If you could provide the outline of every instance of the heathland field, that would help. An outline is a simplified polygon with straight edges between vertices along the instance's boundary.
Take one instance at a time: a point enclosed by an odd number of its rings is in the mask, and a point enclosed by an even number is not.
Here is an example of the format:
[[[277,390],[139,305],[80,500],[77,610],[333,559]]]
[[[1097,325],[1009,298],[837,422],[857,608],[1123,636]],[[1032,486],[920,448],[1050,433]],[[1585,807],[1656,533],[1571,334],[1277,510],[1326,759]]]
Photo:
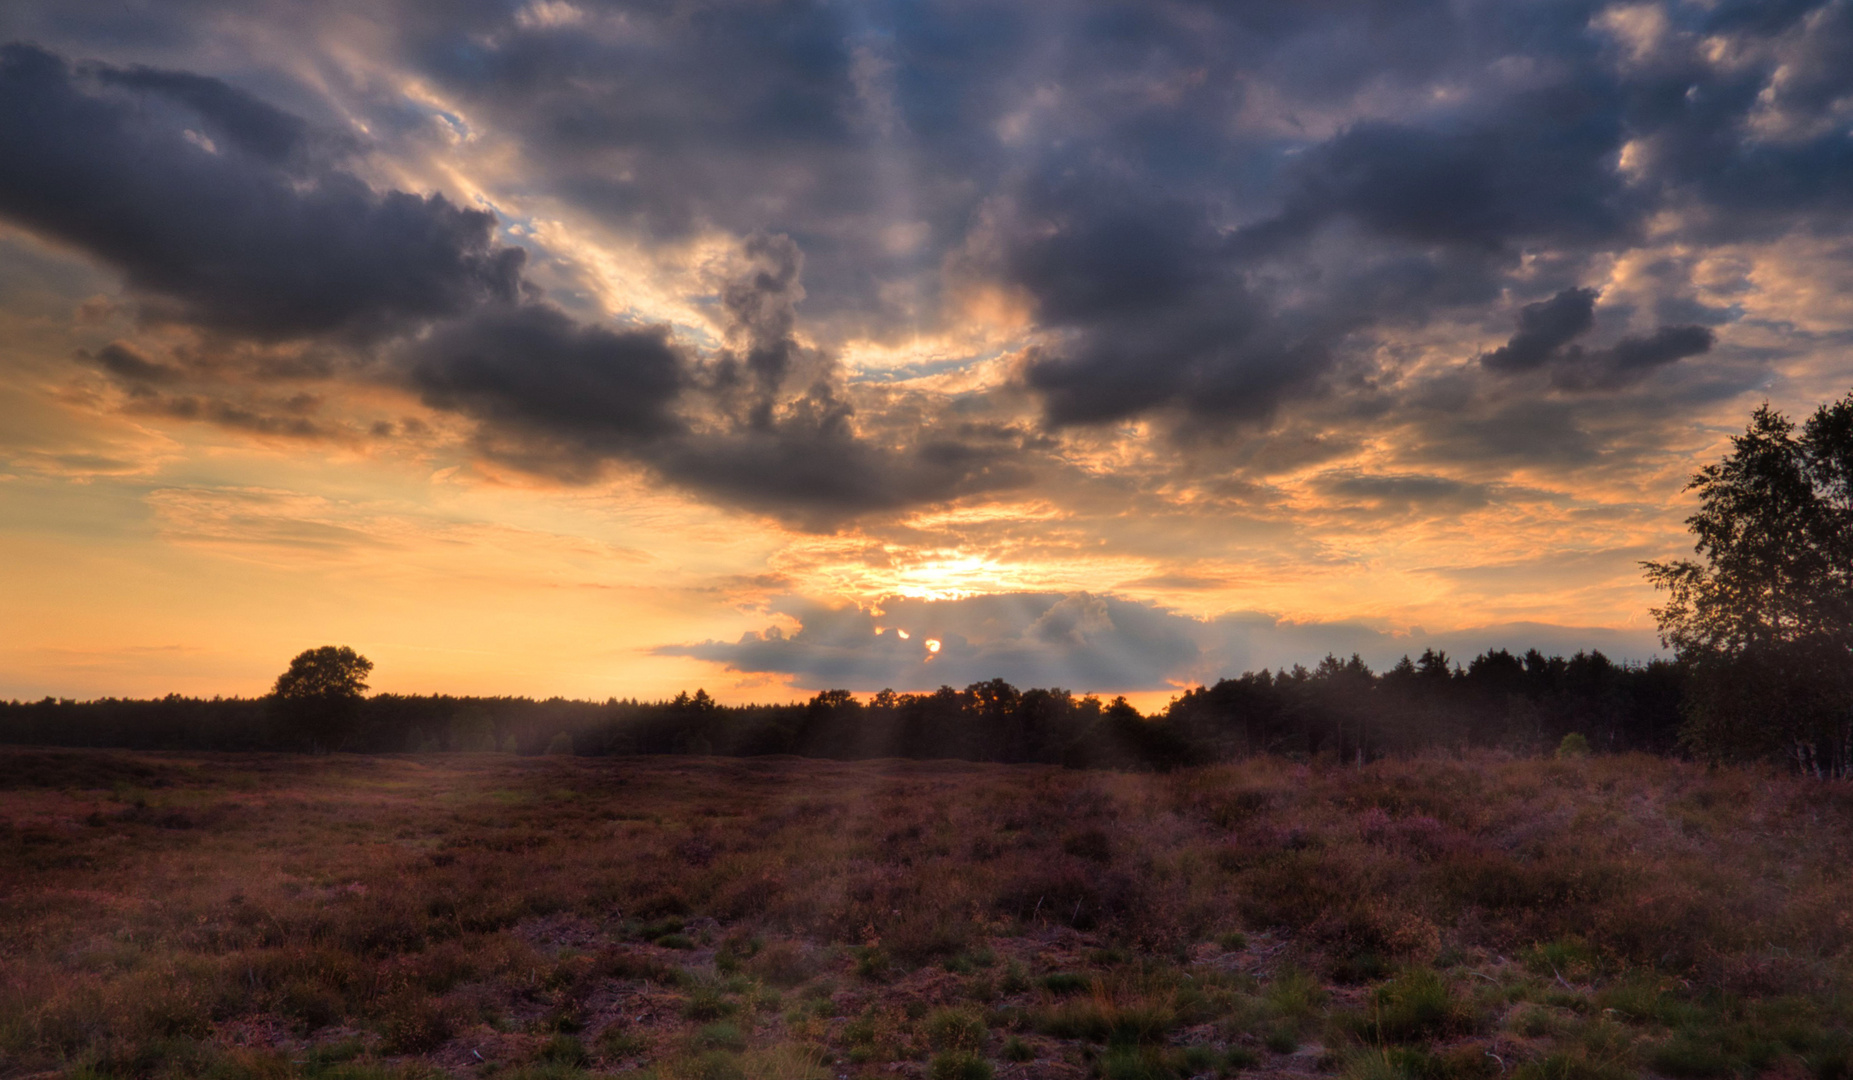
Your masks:
[[[1159,775],[974,764],[692,758],[192,756],[0,749],[0,1075],[569,1077],[626,1071],[671,1078],[1101,1076],[1114,1080],[1238,1074],[1335,1074],[1359,1080],[1622,1080],[1625,1076],[1847,1078],[1853,1046],[1853,788],[1641,756],[1526,761],[1492,756],[1308,767],[1273,758]]]

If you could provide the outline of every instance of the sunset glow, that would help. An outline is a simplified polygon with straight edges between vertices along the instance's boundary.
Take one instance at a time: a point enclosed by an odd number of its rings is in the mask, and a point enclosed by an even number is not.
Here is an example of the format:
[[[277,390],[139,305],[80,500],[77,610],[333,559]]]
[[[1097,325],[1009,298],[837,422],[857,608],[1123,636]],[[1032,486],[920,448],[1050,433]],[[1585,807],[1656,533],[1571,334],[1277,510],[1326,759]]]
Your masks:
[[[26,0],[0,18],[0,698],[261,694],[298,649],[339,642],[373,659],[375,690],[653,699],[700,687],[729,703],[1007,679],[1153,703],[1216,676],[1357,652],[1379,669],[1407,652],[1594,648],[1637,661],[1660,651],[1639,562],[1687,552],[1688,480],[1764,401],[1798,414],[1853,387],[1849,8],[1821,3],[1753,19],[1730,4],[1464,4],[1432,8],[1068,4],[643,6],[620,1],[481,4],[439,16],[409,3],[208,3],[136,10]]]

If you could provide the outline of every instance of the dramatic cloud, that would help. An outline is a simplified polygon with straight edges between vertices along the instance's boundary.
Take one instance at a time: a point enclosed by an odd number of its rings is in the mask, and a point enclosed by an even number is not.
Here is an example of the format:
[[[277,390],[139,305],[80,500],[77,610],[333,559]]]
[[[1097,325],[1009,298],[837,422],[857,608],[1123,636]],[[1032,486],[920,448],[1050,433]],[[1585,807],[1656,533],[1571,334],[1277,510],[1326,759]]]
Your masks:
[[[94,360],[100,368],[133,386],[156,385],[175,382],[184,378],[184,373],[171,366],[152,361],[142,354],[129,343],[117,341],[106,345],[95,354]]]
[[[322,130],[210,75],[132,65],[74,64],[26,45],[7,53],[5,129],[24,148],[0,184],[0,213],[110,260],[159,312],[261,337],[342,331],[363,337],[461,319],[418,350],[415,382],[428,401],[475,416],[503,458],[575,478],[677,430],[643,464],[714,498],[806,514],[890,509],[996,487],[947,462],[986,452],[918,431],[867,446],[856,434],[873,422],[834,366],[832,335],[895,336],[956,325],[962,297],[994,293],[1025,305],[1019,378],[1052,431],[1169,417],[1191,433],[1265,428],[1292,402],[1401,388],[1371,372],[1385,344],[1409,333],[1470,326],[1556,278],[1555,296],[1521,306],[1518,335],[1479,359],[1490,374],[1542,371],[1555,392],[1622,391],[1713,347],[1719,331],[1687,323],[1611,328],[1607,345],[1589,345],[1604,268],[1622,254],[1683,235],[1702,242],[1821,226],[1852,168],[1837,42],[1853,37],[1843,5],[1823,4],[1784,18],[1558,4],[1513,21],[1496,5],[1328,5],[1317,18],[1187,6],[1160,14],[1078,2],[1031,10],[761,6],[702,19],[616,2],[460,9],[442,19],[386,6],[401,47],[383,58],[442,91],[444,130],[524,148],[536,164],[513,182],[646,244],[730,232],[750,267],[704,301],[725,344],[713,354],[664,338],[681,359],[673,377],[654,359],[617,377],[616,354],[520,294],[523,250],[496,240],[494,216],[433,195],[377,190],[356,179],[353,155],[438,155],[398,106],[362,97],[335,109],[373,114],[366,138]],[[549,330],[555,349],[532,364],[479,351],[448,375],[439,354],[480,322],[507,352],[510,319]],[[1671,280],[1656,308],[1702,307]],[[603,427],[587,421],[619,392],[628,398]],[[1484,391],[1482,414],[1492,416],[1516,388]],[[538,430],[571,397],[558,430]],[[1359,403],[1382,415],[1397,398]]]
[[[886,672],[899,684],[936,671],[1148,687],[1243,665],[1241,650],[1370,651],[1419,620],[1454,628],[1548,621],[1635,625],[1651,603],[1634,563],[1683,546],[1681,483],[1760,400],[1802,412],[1853,382],[1853,6],[1847,0],[1221,3],[727,0],[697,5],[601,0],[478,2],[203,0],[134,7],[88,0],[21,0],[1,8],[0,196],[0,480],[206,471],[249,453],[255,480],[328,461],[389,472],[434,498],[488,488],[616,515],[655,499],[726,537],[731,555],[704,562],[715,623],[654,639],[737,638],[740,616],[783,594],[823,597],[841,614],[897,594],[1021,596],[995,633],[952,620],[931,662],[865,627],[825,648],[826,616],[793,608],[808,637],[687,647],[749,673]],[[1228,622],[1218,612],[1290,611],[1293,621]],[[1475,586],[1485,566],[1526,568]]]
[[[532,303],[485,310],[442,327],[414,347],[410,378],[429,404],[461,412],[484,422],[482,437],[494,455],[537,471],[569,476],[595,472],[599,460],[634,452],[642,445],[682,429],[670,410],[684,382],[684,363],[665,328],[619,331],[579,324],[552,305]]]
[[[1096,423],[1134,416],[1163,406],[1242,420],[1265,417],[1290,391],[1303,390],[1328,367],[1336,327],[1293,324],[1250,289],[1239,267],[1227,256],[1204,208],[1181,203],[1157,204],[1128,185],[1059,183],[1020,194],[1019,219],[999,229],[1005,277],[1034,297],[1038,323],[1056,333],[1056,342],[1037,350],[1026,371],[1028,384],[1042,394],[1046,417],[1056,425]]]
[[[1518,316],[1518,331],[1507,344],[1481,357],[1481,362],[1489,369],[1512,372],[1532,370],[1543,365],[1555,357],[1564,346],[1593,327],[1596,289],[1570,288],[1545,301],[1524,305]]]
[[[801,683],[820,682],[863,689],[928,688],[941,684],[961,685],[1001,676],[1023,685],[1132,689],[1162,688],[1166,675],[1189,668],[1199,659],[1198,624],[1156,608],[1112,597],[1080,594],[1003,594],[937,602],[902,598],[884,600],[879,616],[863,608],[790,603],[783,610],[800,620],[801,628],[788,636],[776,627],[744,635],[738,642],[666,647],[659,652],[716,661],[733,669],[796,676]]]
[[[790,598],[774,608],[801,623],[790,634],[774,626],[733,641],[664,646],[657,654],[705,659],[736,671],[776,674],[803,686],[833,686],[863,691],[962,686],[1000,676],[1018,685],[1147,692],[1205,682],[1251,670],[1311,662],[1326,653],[1359,654],[1380,669],[1402,656],[1436,647],[1462,661],[1490,648],[1540,649],[1554,655],[1593,647],[1621,660],[1642,660],[1657,653],[1652,635],[1515,623],[1432,635],[1420,630],[1401,636],[1354,622],[1289,622],[1260,613],[1238,612],[1211,619],[1190,618],[1151,604],[1106,594],[1008,593],[939,601],[890,597],[874,608],[829,606]]]
[[[461,314],[484,300],[514,298],[525,252],[493,242],[494,214],[458,207],[441,196],[375,192],[309,140],[304,123],[215,80],[190,74],[92,64],[76,65],[29,45],[0,48],[0,179],[0,216],[81,248],[119,269],[157,315],[270,339],[340,331],[364,337],[402,330],[406,321]]]
[[[400,367],[426,403],[479,421],[477,446],[496,461],[572,482],[595,478],[613,461],[642,465],[668,480],[727,502],[824,528],[852,515],[1021,482],[992,449],[941,436],[896,451],[866,444],[854,432],[831,359],[797,344],[796,305],[803,297],[801,251],[784,235],[754,234],[742,246],[748,268],[725,286],[720,302],[739,350],[723,349],[705,364],[663,325],[618,329],[580,322],[558,307],[522,296],[525,251],[493,242],[495,214],[458,208],[441,196],[375,191],[345,169],[305,122],[210,78],[179,72],[70,63],[43,50],[15,44],[0,54],[0,135],[19,151],[0,164],[0,215],[82,248],[120,269],[152,315],[264,340],[329,335],[359,341],[386,336],[407,337]],[[113,342],[94,361],[141,397],[140,410],[263,433],[313,437],[323,430],[308,418],[268,416],[213,392],[156,399],[149,388],[182,381],[188,373]]]
[[[1647,337],[1624,337],[1608,349],[1588,349],[1570,342],[1593,328],[1596,290],[1571,287],[1548,300],[1526,305],[1519,311],[1519,330],[1506,344],[1480,357],[1481,364],[1491,370],[1512,374],[1549,367],[1553,384],[1566,389],[1615,388],[1639,381],[1656,368],[1709,351],[1715,340],[1714,332],[1703,326],[1663,326]]]

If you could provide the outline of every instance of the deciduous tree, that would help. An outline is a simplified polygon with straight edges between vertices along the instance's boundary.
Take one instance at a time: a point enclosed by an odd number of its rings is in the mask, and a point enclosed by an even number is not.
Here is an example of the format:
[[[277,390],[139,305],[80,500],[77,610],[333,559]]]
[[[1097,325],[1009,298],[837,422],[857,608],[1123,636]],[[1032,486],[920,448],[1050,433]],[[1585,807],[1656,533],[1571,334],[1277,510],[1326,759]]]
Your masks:
[[[314,750],[329,751],[339,749],[354,732],[373,663],[347,646],[324,646],[304,651],[293,658],[288,669],[277,678],[271,695],[279,718],[297,740]]]
[[[1759,408],[1724,460],[1700,470],[1688,487],[1699,492],[1700,508],[1688,521],[1700,559],[1643,563],[1650,580],[1670,598],[1654,611],[1663,639],[1689,670],[1684,741],[1711,760],[1784,754],[1806,773],[1845,776],[1853,765],[1853,393],[1842,401],[1819,408],[1797,436],[1794,424],[1767,404]]]

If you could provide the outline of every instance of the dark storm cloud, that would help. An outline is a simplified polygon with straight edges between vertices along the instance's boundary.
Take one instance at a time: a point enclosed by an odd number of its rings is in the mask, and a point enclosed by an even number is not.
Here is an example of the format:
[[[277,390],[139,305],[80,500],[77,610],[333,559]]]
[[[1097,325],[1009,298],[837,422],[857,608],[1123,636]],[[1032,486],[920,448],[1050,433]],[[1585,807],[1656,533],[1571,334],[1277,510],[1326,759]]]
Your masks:
[[[1791,20],[1721,20],[1741,36],[1730,44],[1760,59],[1732,70],[1701,59],[1697,38],[1676,20],[1651,55],[1598,31],[1604,12],[1575,4],[1538,9],[1525,20],[1504,17],[1496,5],[1458,8],[1454,17],[1413,7],[1388,16],[1373,38],[1391,46],[1364,69],[1391,93],[1405,74],[1451,82],[1450,93],[1412,99],[1397,120],[1361,119],[1287,150],[1251,144],[1251,157],[1276,167],[1205,178],[1145,149],[1135,136],[1064,149],[1051,169],[1060,182],[1025,181],[1014,190],[996,264],[1034,300],[1040,323],[1061,333],[1024,370],[1053,424],[1111,422],[1164,409],[1227,423],[1264,417],[1291,398],[1331,392],[1342,360],[1399,327],[1475,318],[1531,257],[1544,256],[1560,279],[1600,273],[1604,257],[1647,243],[1646,223],[1672,209],[1692,213],[1694,236],[1752,238],[1794,229],[1835,231],[1853,176],[1853,144],[1834,105],[1853,91],[1853,65],[1838,62],[1853,45],[1847,4],[1817,5],[1805,34]],[[1493,372],[1544,368],[1559,391],[1622,390],[1671,363],[1708,352],[1715,333],[1697,325],[1670,325],[1599,348],[1570,342],[1591,329],[1595,291],[1573,285],[1526,311],[1519,335],[1482,361]],[[1196,129],[1206,160],[1240,141],[1205,127]],[[1445,61],[1409,40],[1427,28]],[[1719,323],[1732,316],[1686,302],[1684,308]],[[1284,33],[1270,44],[1287,53],[1296,44]],[[1662,310],[1680,312],[1680,297],[1663,296]]]
[[[1506,344],[1480,357],[1481,364],[1489,370],[1510,374],[1548,368],[1553,385],[1567,389],[1613,389],[1640,381],[1655,369],[1709,351],[1716,339],[1712,329],[1698,325],[1662,326],[1646,337],[1625,336],[1608,348],[1587,349],[1571,342],[1595,327],[1594,306],[1598,294],[1594,289],[1570,288],[1547,300],[1525,305],[1518,315],[1519,330]]]
[[[1024,370],[1054,426],[1109,422],[1157,409],[1179,409],[1212,423],[1266,417],[1281,401],[1313,391],[1332,367],[1336,344],[1387,311],[1398,317],[1486,292],[1481,254],[1380,252],[1356,261],[1357,271],[1329,275],[1331,294],[1302,304],[1253,279],[1257,268],[1227,243],[1232,220],[1277,200],[1290,146],[1274,135],[1230,131],[1252,74],[1263,71],[1326,105],[1383,74],[1420,79],[1452,64],[1449,39],[1464,31],[1445,5],[1413,6],[1402,22],[1360,5],[1324,5],[1316,15],[1085,3],[1027,6],[770,4],[693,18],[638,4],[582,4],[573,17],[547,20],[477,9],[471,17],[413,21],[414,58],[480,114],[521,136],[550,165],[544,184],[595,212],[662,236],[709,224],[789,234],[805,251],[809,318],[890,335],[917,323],[942,295],[944,259],[1026,291],[1049,338]],[[1482,187],[1516,175],[1545,190],[1538,163],[1582,147],[1573,121],[1530,159],[1515,148]],[[1511,143],[1551,112],[1542,106],[1501,132]],[[1443,173],[1484,141],[1429,155]],[[1363,40],[1392,44],[1393,52],[1357,50]],[[1317,225],[1301,198],[1295,221]],[[889,245],[896,227],[918,240]]]
[[[1558,243],[1615,239],[1631,227],[1634,217],[1624,182],[1610,160],[1626,136],[1619,102],[1606,87],[1574,86],[1552,92],[1516,96],[1489,115],[1459,118],[1443,115],[1433,127],[1375,121],[1355,125],[1303,155],[1289,173],[1285,210],[1277,217],[1247,230],[1237,240],[1242,247],[1277,250],[1335,218],[1346,217],[1383,236],[1420,243],[1460,244],[1498,250],[1523,239],[1543,239]]]
[[[492,451],[513,463],[571,478],[595,473],[601,460],[637,451],[640,446],[683,430],[671,408],[682,388],[685,361],[664,327],[620,331],[577,323],[559,309],[541,302],[486,309],[442,326],[412,349],[409,378],[430,405],[466,414],[486,423],[484,437]]]
[[[335,332],[369,336],[401,330],[406,322],[459,314],[484,300],[514,297],[524,252],[493,243],[494,215],[457,207],[441,196],[375,192],[352,174],[306,151],[303,124],[219,81],[182,73],[75,64],[31,46],[9,45],[0,52],[0,215],[44,235],[80,248],[118,269],[157,315],[266,339]]]
[[[1202,205],[1156,199],[1129,186],[1056,177],[1015,192],[1011,217],[998,223],[995,241],[1002,249],[998,270],[1034,298],[1038,323],[1060,334],[1060,340],[1033,353],[1025,371],[1027,383],[1042,395],[1047,418],[1055,425],[1107,422],[1170,405],[1194,412],[1250,419],[1266,415],[1286,395],[1315,379],[1329,363],[1330,326],[1296,327],[1250,291],[1240,269],[1219,251],[1219,239]]]
[[[803,265],[802,253],[789,237],[760,234],[749,237],[743,249],[752,268],[723,287],[720,299],[730,323],[730,330],[744,341],[744,356],[724,355],[717,370],[718,379],[730,388],[743,377],[751,383],[750,422],[759,429],[769,428],[779,393],[801,352],[794,335],[797,324],[797,304],[806,295],[800,282]]]
[[[1553,383],[1566,389],[1611,389],[1636,383],[1656,369],[1710,351],[1715,339],[1714,331],[1702,326],[1662,326],[1646,337],[1624,337],[1608,348],[1585,350],[1573,347],[1553,375]]]
[[[1657,654],[1652,633],[1515,623],[1430,635],[1418,628],[1402,635],[1357,622],[1293,622],[1257,612],[1237,612],[1204,620],[1181,615],[1159,606],[1112,595],[1077,593],[1005,593],[946,600],[888,598],[875,609],[837,607],[797,598],[782,600],[773,609],[800,622],[790,634],[774,626],[727,643],[715,641],[659,647],[656,654],[700,658],[737,671],[783,675],[802,686],[833,686],[867,692],[886,687],[914,690],[1003,678],[1019,686],[1055,686],[1108,691],[1152,690],[1237,675],[1244,671],[1316,663],[1325,653],[1358,654],[1379,670],[1401,657],[1434,646],[1464,661],[1491,647],[1564,653],[1595,646],[1617,659],[1642,660]],[[929,651],[928,640],[940,643],[938,652]]]
[[[220,80],[186,72],[160,70],[143,66],[116,68],[93,65],[88,72],[99,84],[163,98],[192,111],[212,133],[260,159],[282,164],[306,147],[313,133],[306,122],[232,87]]]
[[[1664,6],[1663,25],[1596,1],[1541,4],[1341,1],[1308,5],[1054,3],[481,3],[436,6],[386,2],[337,14],[380,24],[364,48],[434,93],[412,102],[392,77],[329,91],[333,114],[365,119],[369,154],[443,159],[434,116],[467,147],[481,133],[521,166],[494,181],[646,242],[731,235],[749,270],[707,298],[726,340],[702,351],[646,328],[585,326],[523,291],[519,250],[496,243],[493,217],[432,195],[373,191],[353,176],[350,146],[218,79],[177,70],[71,63],[24,46],[5,54],[0,137],[29,151],[0,159],[0,213],[117,266],[154,313],[258,337],[411,335],[409,379],[429,401],[473,417],[498,458],[572,480],[625,461],[708,497],[814,523],[1023,483],[1035,470],[1027,443],[948,435],[934,409],[878,415],[830,361],[834,344],[959,330],[959,296],[993,286],[1026,304],[1033,323],[1018,385],[1052,433],[1152,417],[1189,435],[1249,430],[1312,398],[1356,426],[1414,424],[1430,435],[1425,454],[1557,463],[1594,461],[1613,446],[1588,410],[1704,378],[1746,355],[1729,330],[1735,311],[1698,300],[1692,266],[1716,242],[1845,233],[1853,200],[1853,147],[1843,108],[1853,89],[1853,6],[1842,1]],[[1441,414],[1394,355],[1404,340],[1454,340],[1499,323],[1512,295],[1531,299],[1505,346],[1448,357],[1470,405]],[[1596,311],[1596,291],[1629,253],[1677,244],[1692,254],[1628,300],[1639,311]],[[129,51],[137,39],[174,56],[175,36],[115,34],[65,10],[7,22]],[[171,16],[204,25],[244,18],[242,6],[201,0]]]
[[[1481,357],[1481,363],[1490,369],[1502,371],[1526,371],[1542,366],[1558,354],[1559,350],[1594,327],[1594,307],[1598,292],[1592,288],[1573,288],[1564,290],[1548,300],[1525,305],[1518,315],[1518,331],[1506,344]]]
[[[830,357],[799,345],[795,336],[804,256],[785,235],[754,234],[742,246],[747,267],[718,298],[737,344],[702,359],[664,328],[589,325],[536,298],[521,279],[524,251],[494,243],[494,214],[458,208],[441,196],[375,191],[338,165],[338,140],[218,80],[183,72],[72,63],[35,47],[15,45],[0,53],[0,137],[12,152],[0,157],[0,214],[52,238],[76,245],[121,271],[150,314],[261,340],[329,338],[354,344],[394,336],[386,376],[402,378],[429,404],[476,420],[478,449],[500,462],[571,483],[595,478],[616,461],[636,465],[712,498],[822,529],[869,510],[894,508],[1022,483],[1021,447],[943,435],[905,439],[900,447],[879,447],[857,436]],[[231,385],[211,386],[213,375],[155,361],[119,341],[88,358],[129,390],[141,411],[262,433],[314,438],[333,431],[309,419],[255,409]],[[158,396],[150,389],[192,380],[192,392]]]
[[[1115,421],[1163,407],[1227,423],[1267,418],[1283,400],[1319,392],[1348,344],[1389,327],[1422,323],[1492,299],[1491,284],[1514,267],[1521,245],[1542,243],[1580,248],[1628,243],[1645,202],[1629,190],[1613,163],[1626,134],[1617,96],[1587,85],[1508,96],[1477,113],[1444,112],[1428,125],[1371,121],[1353,125],[1280,165],[1274,189],[1278,212],[1237,227],[1228,223],[1227,190],[1193,186],[1191,196],[1153,197],[1167,178],[1089,183],[1090,167],[1065,160],[1058,183],[1024,185],[1014,196],[1012,226],[1001,238],[1003,272],[1034,298],[1042,324],[1066,332],[1063,342],[1031,360],[1025,374],[1055,424]],[[1349,229],[1347,260],[1335,265],[1321,247],[1334,229]]]
[[[722,503],[766,513],[803,528],[827,529],[855,516],[1024,483],[1022,441],[992,436],[915,435],[897,449],[859,436],[829,357],[801,346],[794,337],[802,257],[787,237],[757,235],[744,244],[745,270],[723,286],[720,297],[738,344],[703,359],[675,341],[666,326],[616,330],[579,323],[557,308],[537,302],[488,308],[440,326],[410,349],[409,376],[428,404],[479,420],[478,448],[500,462],[570,482],[593,480],[615,461],[644,467],[669,482]]]
[[[151,360],[128,343],[119,341],[107,344],[92,356],[86,355],[97,366],[132,385],[161,384],[176,382],[184,377],[184,373],[175,367]]]
[[[789,404],[778,422],[764,427],[746,426],[665,442],[651,452],[647,462],[669,481],[726,503],[770,514],[805,530],[828,530],[859,514],[943,501],[954,497],[1022,487],[1032,479],[1031,458],[1016,441],[920,437],[901,449],[891,449],[854,435],[848,425],[850,409],[821,388]]]

